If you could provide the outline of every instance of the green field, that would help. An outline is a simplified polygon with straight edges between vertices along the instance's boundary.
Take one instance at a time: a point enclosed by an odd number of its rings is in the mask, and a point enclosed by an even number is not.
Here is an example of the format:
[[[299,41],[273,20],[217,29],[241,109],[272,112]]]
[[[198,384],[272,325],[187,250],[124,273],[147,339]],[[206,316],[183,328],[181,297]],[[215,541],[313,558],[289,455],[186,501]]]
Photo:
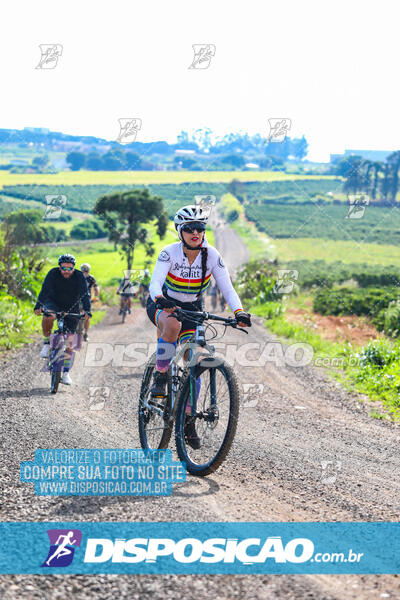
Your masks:
[[[245,204],[246,219],[256,223],[257,228],[272,238],[322,238],[332,240],[344,240],[358,242],[364,242],[396,245],[400,244],[400,211],[389,207],[368,206],[361,218],[346,218],[348,211],[348,206],[344,204],[340,205],[324,204],[290,205],[282,203],[278,204],[258,205]]]
[[[380,265],[400,265],[400,247],[391,245],[368,243],[358,243],[346,241],[339,241],[311,238],[298,238],[294,239],[272,239],[273,243],[277,250],[278,257],[282,262],[302,259],[313,260],[317,258],[329,262],[340,261],[346,263],[366,263]]]
[[[25,185],[5,186],[0,193],[0,208],[6,208],[2,202],[2,197],[14,198],[16,203],[21,200],[30,201],[40,204],[42,208],[46,204],[45,195],[65,195],[67,209],[74,211],[83,211],[91,213],[99,197],[109,194],[131,191],[134,186],[126,185],[118,185],[114,186],[106,185],[48,185],[37,184],[33,185]],[[145,186],[141,184],[135,184],[134,189],[148,189],[151,195],[162,197],[168,214],[172,217],[178,208],[186,204],[192,204],[195,200],[195,195],[206,195],[213,194],[218,200],[226,191],[226,185],[219,183],[207,184],[203,182],[194,183],[170,184],[149,184]]]
[[[88,244],[75,244],[72,242],[69,246],[47,247],[46,254],[50,261],[49,268],[53,266],[52,262],[56,263],[57,258],[61,252],[71,252],[76,258],[78,266],[85,261],[91,264],[92,272],[101,285],[109,285],[114,278],[121,278],[123,275],[123,270],[127,268],[126,263],[119,252],[113,249],[113,245],[108,242],[92,242]],[[134,260],[133,269],[143,269],[146,261],[151,261],[153,265],[149,266],[150,272],[160,250],[166,245],[178,241],[176,232],[172,223],[171,223],[164,239],[160,240],[157,235],[151,236],[154,243],[155,253],[152,257],[146,257],[143,246],[138,246],[134,255]],[[207,231],[207,238],[210,244],[214,245],[214,236],[212,231]]]
[[[268,258],[273,259],[277,257],[282,264],[288,261],[314,260],[319,259],[329,263],[340,261],[347,264],[356,263],[364,263],[372,265],[393,265],[400,266],[400,246],[381,243],[371,243],[349,240],[337,240],[318,237],[309,237],[277,238],[271,237],[258,230],[253,222],[249,222],[243,215],[244,208],[232,194],[226,194],[222,198],[219,208],[221,212],[226,218],[230,211],[235,210],[240,214],[239,218],[230,224],[233,229],[237,231],[249,249],[252,259]],[[301,209],[296,206],[289,206],[288,211],[288,223],[290,224],[289,213],[294,209]],[[304,208],[297,215],[299,228]],[[383,211],[387,209],[368,207],[367,211],[375,208],[376,211]],[[340,210],[342,215],[344,210],[339,207],[330,207]],[[387,219],[388,227],[392,227],[389,217]],[[285,214],[280,216],[283,220]],[[391,233],[395,234],[395,229]]]
[[[342,193],[343,183],[342,178],[321,177],[317,178],[311,179],[281,180],[265,182],[255,181],[250,181],[238,186],[234,193],[241,197],[249,205],[258,205],[282,203],[289,204],[300,204],[314,202],[321,199],[327,202],[332,202],[334,198],[344,200],[346,195]]]
[[[78,171],[60,172],[56,174],[14,174],[1,169],[0,174],[0,189],[5,185],[39,184],[52,185],[108,185],[131,184],[163,184],[170,183],[177,184],[187,182],[204,182],[208,183],[229,182],[233,179],[237,179],[241,181],[289,181],[307,179],[335,179],[334,175],[325,177],[306,175],[291,175],[277,171],[265,171],[261,172],[245,171],[211,171],[207,172],[195,171]]]

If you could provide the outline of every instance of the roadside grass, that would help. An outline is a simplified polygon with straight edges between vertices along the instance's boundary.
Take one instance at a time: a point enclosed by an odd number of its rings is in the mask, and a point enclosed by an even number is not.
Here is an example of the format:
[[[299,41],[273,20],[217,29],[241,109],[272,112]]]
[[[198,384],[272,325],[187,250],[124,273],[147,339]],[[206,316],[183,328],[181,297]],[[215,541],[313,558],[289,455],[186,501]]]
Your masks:
[[[285,317],[285,303],[267,302],[262,305],[255,305],[246,307],[250,312],[264,318],[265,326],[276,335],[281,342],[298,342],[308,344],[312,347],[312,363],[316,366],[323,367],[327,375],[339,382],[342,387],[352,393],[356,392],[361,395],[358,400],[364,403],[364,397],[375,404],[374,408],[369,404],[371,418],[400,421],[400,342],[385,338],[371,341],[367,346],[353,343],[335,342],[324,339],[312,329],[300,324],[287,321]],[[347,264],[400,265],[400,248],[393,245],[328,240],[315,238],[279,239],[269,240],[265,234],[257,234],[275,246],[280,262],[320,259],[329,262],[340,261]],[[256,252],[261,242],[252,234],[251,225],[243,216],[243,208],[235,197],[223,197],[220,206],[225,215],[234,210],[238,210],[239,218],[229,225],[239,233],[251,252]],[[396,351],[396,359],[386,364],[381,365],[368,364],[368,353],[380,352],[380,344],[385,345],[387,356]],[[297,308],[309,308],[309,298],[304,293],[297,296]],[[251,258],[265,258],[269,255],[265,252],[263,257],[254,253]],[[365,369],[360,359],[366,361]]]
[[[355,344],[334,342],[322,338],[318,333],[297,323],[288,322],[285,318],[285,312],[278,309],[275,303],[271,302],[264,305],[254,305],[249,308],[250,313],[263,317],[266,328],[277,336],[278,340],[283,343],[302,343],[311,346],[312,357],[311,362],[314,366],[322,367],[328,377],[338,382],[344,389],[353,394],[355,392],[361,395],[357,400],[361,403],[365,403],[366,398],[368,402],[369,415],[375,419],[400,421],[400,366],[398,361],[394,361],[390,364],[382,367],[363,367],[361,358],[365,353],[367,346],[359,346]],[[398,343],[388,337],[378,340],[373,340],[370,344],[379,346],[383,344],[388,355],[392,352],[397,352]]]
[[[34,302],[20,300],[3,294],[0,298],[0,352],[6,350],[15,349],[38,338],[38,334],[42,335],[42,329],[41,327],[42,317],[34,314],[33,310]],[[99,323],[105,316],[107,307],[103,304],[94,303],[92,307],[92,311],[91,326]]]
[[[257,172],[249,171],[89,171],[85,170],[75,171],[64,171],[54,174],[25,174],[11,173],[6,170],[0,170],[0,188],[5,185],[37,184],[62,185],[107,184],[111,185],[124,184],[142,184],[198,182],[207,182],[211,183],[222,182],[229,182],[235,179],[242,181],[275,181],[311,179],[335,179],[335,176],[305,175],[286,174],[279,171],[261,171]]]
[[[41,319],[33,313],[33,305],[28,301],[24,301],[18,300],[10,296],[1,296],[0,309],[0,350],[7,350],[17,348],[23,344],[32,340],[33,336],[41,331]]]

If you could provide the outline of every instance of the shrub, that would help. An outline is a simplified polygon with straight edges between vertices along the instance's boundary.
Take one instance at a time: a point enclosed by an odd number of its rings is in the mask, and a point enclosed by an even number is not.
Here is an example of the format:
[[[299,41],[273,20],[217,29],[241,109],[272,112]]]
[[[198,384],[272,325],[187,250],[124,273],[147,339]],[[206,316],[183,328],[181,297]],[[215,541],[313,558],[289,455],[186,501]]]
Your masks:
[[[365,315],[371,317],[377,326],[382,326],[382,318],[380,312],[388,307],[389,303],[398,299],[399,293],[399,289],[387,287],[382,289],[374,288],[368,288],[354,289],[344,288],[319,291],[314,298],[313,311],[323,315]]]

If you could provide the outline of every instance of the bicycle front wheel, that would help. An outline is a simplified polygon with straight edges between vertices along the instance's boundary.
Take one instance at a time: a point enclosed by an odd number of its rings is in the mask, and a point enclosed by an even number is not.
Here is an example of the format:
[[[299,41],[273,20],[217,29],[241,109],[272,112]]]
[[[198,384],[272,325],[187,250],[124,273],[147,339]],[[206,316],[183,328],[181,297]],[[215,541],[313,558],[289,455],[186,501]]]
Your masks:
[[[53,371],[51,374],[51,392],[52,394],[56,394],[58,390],[59,385],[61,378],[61,372],[59,371]]]
[[[231,367],[224,363],[214,366],[207,366],[207,362],[212,363],[215,359],[204,359],[195,369],[196,383],[197,409],[195,417],[190,416],[189,409],[191,400],[190,387],[190,376],[185,380],[178,401],[175,431],[176,444],[178,455],[181,461],[186,463],[186,467],[190,474],[204,476],[212,473],[223,463],[231,447],[236,431],[239,414],[239,392],[236,377]],[[193,449],[193,432],[197,437],[197,447]]]
[[[77,325],[76,332],[77,335],[82,336],[84,328],[84,323],[82,318],[80,318]]]
[[[171,412],[171,390],[172,386],[171,377],[171,368],[168,372],[167,389],[167,397],[152,397],[150,391],[156,360],[156,354],[153,354],[145,368],[140,391],[138,416],[139,434],[142,449],[163,449],[167,448],[171,437],[173,424],[170,420]]]

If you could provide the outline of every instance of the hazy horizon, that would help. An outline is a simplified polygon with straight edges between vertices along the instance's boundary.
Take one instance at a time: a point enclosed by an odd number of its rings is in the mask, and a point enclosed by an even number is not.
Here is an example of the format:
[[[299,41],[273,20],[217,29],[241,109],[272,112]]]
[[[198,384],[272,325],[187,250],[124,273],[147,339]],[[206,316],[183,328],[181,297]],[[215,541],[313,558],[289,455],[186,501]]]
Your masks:
[[[327,162],[331,153],[340,154],[346,149],[385,150],[398,150],[397,103],[397,80],[393,66],[397,50],[398,2],[383,0],[379,7],[356,0],[350,3],[340,0],[331,6],[314,0],[305,0],[300,3],[284,0],[278,4],[255,0],[244,9],[243,3],[204,0],[195,12],[191,5],[173,1],[152,0],[144,5],[117,0],[113,3],[71,0],[61,17],[50,0],[43,0],[39,6],[26,0],[17,0],[2,6],[7,20],[0,42],[3,59],[1,69],[3,86],[1,128],[45,127],[53,131],[116,140],[119,131],[118,118],[140,118],[143,123],[136,140],[144,142],[164,140],[174,144],[179,131],[210,127],[219,138],[232,131],[269,136],[268,118],[289,118],[292,122],[289,137],[306,136],[309,143],[309,160]],[[40,44],[62,45],[62,52],[55,69],[36,68],[41,58]],[[194,55],[192,45],[209,43],[216,49],[207,69],[190,68]]]

